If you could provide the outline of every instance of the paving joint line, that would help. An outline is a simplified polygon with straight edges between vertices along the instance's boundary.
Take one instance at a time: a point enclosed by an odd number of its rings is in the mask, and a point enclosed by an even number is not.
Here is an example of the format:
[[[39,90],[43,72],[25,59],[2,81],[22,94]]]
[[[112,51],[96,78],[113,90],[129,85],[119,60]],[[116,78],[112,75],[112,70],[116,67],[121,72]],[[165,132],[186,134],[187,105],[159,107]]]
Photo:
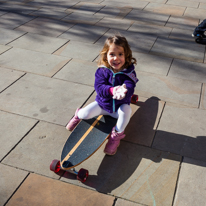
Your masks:
[[[156,134],[158,131],[158,129],[162,116],[166,106],[166,102],[165,100],[164,105],[161,112],[157,125],[155,129],[155,131],[153,139],[150,147],[153,148],[153,146]]]
[[[174,205],[174,203],[176,195],[178,185],[179,181],[180,174],[183,160],[184,157],[182,156],[180,161],[179,168],[178,172],[177,177],[175,188],[172,202],[172,206]]]
[[[166,75],[166,78],[168,76],[171,69],[173,63],[175,59],[176,58],[173,58],[169,67],[168,71]]]
[[[24,136],[23,134],[23,136],[10,150],[0,161],[0,163],[15,149],[20,142],[22,142],[23,139],[33,130],[40,121],[37,121],[29,130],[29,132],[28,130]]]
[[[25,73],[17,79],[5,88],[1,91],[0,90],[0,95],[2,93],[14,84],[26,75],[28,73]],[[10,69],[8,68],[4,67],[7,69]],[[15,71],[17,70],[11,69]],[[1,64],[0,66],[1,68]]]

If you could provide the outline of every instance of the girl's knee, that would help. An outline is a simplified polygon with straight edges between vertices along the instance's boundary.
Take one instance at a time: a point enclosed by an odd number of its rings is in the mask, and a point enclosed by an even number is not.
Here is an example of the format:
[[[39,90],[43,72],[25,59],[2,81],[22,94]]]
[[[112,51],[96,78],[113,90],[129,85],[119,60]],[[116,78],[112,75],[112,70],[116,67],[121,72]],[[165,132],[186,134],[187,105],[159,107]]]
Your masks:
[[[90,115],[88,111],[83,108],[81,109],[80,109],[78,113],[78,117],[81,119],[89,119],[90,118],[89,115]]]

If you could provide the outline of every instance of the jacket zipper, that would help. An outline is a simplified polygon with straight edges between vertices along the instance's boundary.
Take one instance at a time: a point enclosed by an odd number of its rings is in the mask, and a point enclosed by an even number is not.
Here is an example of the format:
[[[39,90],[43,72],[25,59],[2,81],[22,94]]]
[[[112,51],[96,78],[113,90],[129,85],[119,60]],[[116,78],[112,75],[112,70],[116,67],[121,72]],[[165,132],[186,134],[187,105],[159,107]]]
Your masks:
[[[115,99],[113,99],[113,113],[115,113]],[[113,72],[113,83],[112,84],[114,88],[115,78],[115,74]]]
[[[115,81],[115,76],[118,74],[125,74],[121,72],[115,73],[111,70],[113,74],[113,81],[112,79],[113,83],[112,81],[113,88],[114,87]],[[115,113],[115,99],[113,99],[113,113]]]

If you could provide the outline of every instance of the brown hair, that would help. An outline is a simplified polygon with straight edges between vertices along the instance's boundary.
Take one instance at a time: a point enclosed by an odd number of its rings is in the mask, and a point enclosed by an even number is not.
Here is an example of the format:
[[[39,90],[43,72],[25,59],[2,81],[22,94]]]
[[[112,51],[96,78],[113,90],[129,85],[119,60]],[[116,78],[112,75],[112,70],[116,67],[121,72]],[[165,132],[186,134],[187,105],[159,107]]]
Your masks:
[[[131,64],[131,63],[136,64],[137,61],[136,60],[132,55],[132,52],[128,43],[125,37],[123,37],[119,35],[115,35],[115,36],[108,37],[107,40],[106,40],[102,50],[100,53],[100,58],[98,62],[98,66],[104,65],[109,68],[111,66],[108,63],[107,58],[107,54],[109,50],[110,45],[115,44],[115,45],[123,47],[125,55],[125,61],[124,68],[128,68]]]

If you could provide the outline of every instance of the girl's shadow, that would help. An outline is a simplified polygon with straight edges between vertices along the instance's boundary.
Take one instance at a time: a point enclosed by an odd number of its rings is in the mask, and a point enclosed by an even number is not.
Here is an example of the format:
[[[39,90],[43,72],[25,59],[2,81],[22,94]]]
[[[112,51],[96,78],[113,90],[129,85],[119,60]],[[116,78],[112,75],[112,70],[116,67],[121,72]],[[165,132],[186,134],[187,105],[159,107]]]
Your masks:
[[[116,154],[113,156],[104,155],[103,151],[105,144],[91,157],[80,165],[79,167],[83,167],[91,171],[91,172],[86,182],[84,183],[86,187],[93,188],[99,192],[108,194],[112,192],[113,195],[123,195],[122,192],[127,193],[128,188],[132,188],[136,181],[141,181],[141,178],[145,176],[147,172],[153,171],[157,165],[151,163],[157,162],[158,163],[164,160],[171,160],[181,162],[181,156],[185,156],[190,157],[190,155],[204,161],[206,160],[206,152],[204,152],[204,146],[206,142],[205,136],[197,137],[195,138],[183,135],[157,130],[158,121],[161,115],[162,108],[164,107],[163,103],[153,96],[145,101],[140,101],[135,105],[131,105],[133,112],[130,122],[125,131],[126,135],[125,139],[121,141]],[[155,145],[154,136],[155,140],[159,139],[167,145],[162,150],[150,148]],[[173,151],[173,147],[182,149],[183,154]],[[70,179],[72,175],[66,174],[65,177]],[[195,164],[199,164],[197,161]],[[138,180],[141,175],[142,177]]]

